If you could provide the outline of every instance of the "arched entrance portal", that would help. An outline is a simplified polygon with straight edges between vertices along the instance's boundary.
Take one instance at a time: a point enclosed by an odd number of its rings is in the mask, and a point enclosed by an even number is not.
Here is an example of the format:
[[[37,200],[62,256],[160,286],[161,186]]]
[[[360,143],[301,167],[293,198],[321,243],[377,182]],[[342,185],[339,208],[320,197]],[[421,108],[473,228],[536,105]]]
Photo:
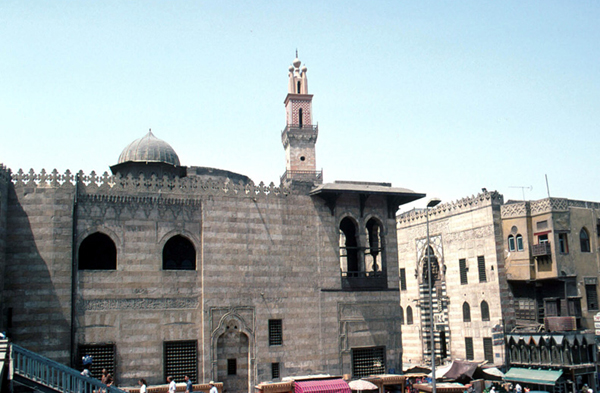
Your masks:
[[[214,379],[218,381],[223,382],[225,390],[229,393],[246,392],[251,391],[253,370],[252,369],[252,334],[238,314],[230,313],[222,318],[218,328],[213,336],[214,343],[213,362],[214,367],[213,372]]]

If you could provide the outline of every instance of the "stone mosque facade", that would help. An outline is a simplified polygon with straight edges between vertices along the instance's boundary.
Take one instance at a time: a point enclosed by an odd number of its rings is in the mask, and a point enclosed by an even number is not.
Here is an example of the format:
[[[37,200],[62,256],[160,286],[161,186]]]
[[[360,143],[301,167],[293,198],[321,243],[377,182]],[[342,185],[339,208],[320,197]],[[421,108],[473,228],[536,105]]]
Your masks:
[[[96,174],[0,170],[0,287],[2,315],[0,326],[14,342],[47,357],[77,367],[82,355],[94,356],[93,374],[107,367],[120,386],[133,386],[142,377],[152,384],[163,383],[168,374],[180,382],[188,374],[194,382],[221,381],[229,392],[251,391],[257,383],[295,375],[321,374],[362,376],[402,370],[397,232],[395,215],[399,206],[425,196],[390,184],[350,181],[323,183],[322,171],[317,170],[315,149],[319,130],[312,120],[312,95],[308,93],[307,70],[297,58],[290,67],[288,90],[285,102],[286,124],[281,136],[287,166],[279,184],[256,184],[246,176],[213,167],[182,166],[173,147],[150,133],[126,146],[110,173]]]

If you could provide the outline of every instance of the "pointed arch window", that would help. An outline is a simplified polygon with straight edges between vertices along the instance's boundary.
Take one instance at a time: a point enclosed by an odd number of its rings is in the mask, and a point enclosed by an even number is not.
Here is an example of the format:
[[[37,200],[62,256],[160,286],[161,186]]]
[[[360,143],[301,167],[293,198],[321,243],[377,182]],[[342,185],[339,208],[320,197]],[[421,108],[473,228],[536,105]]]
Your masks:
[[[400,307],[400,324],[403,325],[404,325],[405,321],[404,320],[404,311],[402,307]]]
[[[408,325],[412,325],[413,323],[413,312],[411,306],[407,306],[406,313],[406,324]]]
[[[169,239],[163,247],[163,270],[196,270],[196,251],[192,242],[184,236],[176,235]]]
[[[423,258],[423,269],[422,273],[423,283],[428,282],[428,261],[430,261],[431,265],[432,283],[438,280],[439,276],[439,265],[438,260],[433,249],[430,245],[426,250],[425,255]]]
[[[580,232],[580,240],[581,252],[590,252],[591,248],[590,247],[590,240],[588,231],[584,228],[582,228]]]
[[[471,320],[470,305],[467,303],[469,302],[464,302],[462,307],[463,313],[463,322],[471,322]]]
[[[490,319],[489,307],[487,302],[486,301],[482,301],[480,306],[481,310],[481,313],[482,321],[489,321]]]
[[[509,235],[508,238],[508,250],[511,251],[511,252],[516,250],[515,243],[515,239],[513,235]]]
[[[298,81],[297,84],[297,94],[301,94],[301,81]]]
[[[117,266],[117,252],[115,244],[109,236],[100,232],[96,232],[86,237],[80,244],[78,252],[78,266],[79,270],[116,270]]]
[[[301,129],[303,125],[303,112],[302,108],[299,108],[298,114],[298,118],[299,126]]]
[[[384,243],[382,225],[374,218],[372,218],[366,223],[368,248],[365,251],[365,266],[368,271],[378,272],[382,271],[384,266],[382,259],[384,248]]]

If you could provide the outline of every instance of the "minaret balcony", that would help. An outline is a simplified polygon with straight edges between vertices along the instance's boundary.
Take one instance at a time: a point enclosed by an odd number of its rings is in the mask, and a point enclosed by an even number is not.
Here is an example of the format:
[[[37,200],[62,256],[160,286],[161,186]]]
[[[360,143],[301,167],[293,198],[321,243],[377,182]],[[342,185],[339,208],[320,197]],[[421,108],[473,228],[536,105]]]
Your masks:
[[[280,180],[282,184],[289,180],[293,180],[308,181],[314,182],[318,184],[322,184],[323,180],[323,170],[317,171],[313,171],[291,170],[286,170],[282,176],[281,176]]]
[[[318,135],[318,125],[306,124],[288,124],[286,126],[282,132],[282,137],[286,132],[303,133],[301,132],[308,133],[317,133]]]
[[[282,143],[285,149],[289,145],[290,141],[303,141],[307,142],[316,143],[318,136],[318,125],[288,124],[282,132],[281,137],[282,139]]]

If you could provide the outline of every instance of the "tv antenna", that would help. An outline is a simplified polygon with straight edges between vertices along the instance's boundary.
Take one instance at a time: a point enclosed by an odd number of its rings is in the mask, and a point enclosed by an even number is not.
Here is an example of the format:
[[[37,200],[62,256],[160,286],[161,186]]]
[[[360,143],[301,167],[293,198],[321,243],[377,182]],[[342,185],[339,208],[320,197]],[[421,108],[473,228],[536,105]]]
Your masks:
[[[522,191],[523,199],[525,202],[525,192],[524,194],[525,189],[526,189],[530,191],[534,188],[531,186],[509,186],[509,188],[520,188]]]

